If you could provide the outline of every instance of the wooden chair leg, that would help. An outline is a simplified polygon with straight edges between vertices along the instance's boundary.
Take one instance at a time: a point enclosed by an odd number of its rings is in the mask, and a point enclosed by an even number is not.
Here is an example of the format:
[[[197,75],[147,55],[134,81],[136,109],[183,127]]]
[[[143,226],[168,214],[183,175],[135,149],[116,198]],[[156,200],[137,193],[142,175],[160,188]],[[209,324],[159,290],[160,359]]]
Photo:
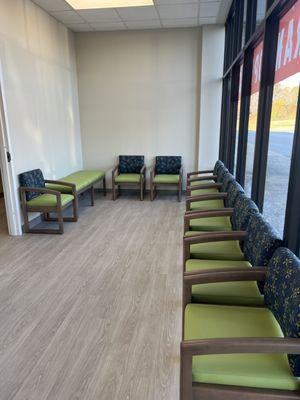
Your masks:
[[[91,206],[94,206],[94,186],[92,186],[90,190],[91,190]]]
[[[140,185],[140,201],[143,201],[144,195],[143,186],[144,188],[143,183],[141,180]]]
[[[24,225],[24,229],[25,233],[28,233],[30,228],[29,227],[29,219],[27,210],[26,210],[24,206],[23,211],[23,215]]]
[[[103,191],[105,197],[107,195],[106,182],[106,177],[104,177],[103,180]]]
[[[73,216],[74,222],[78,221],[79,212],[78,201],[77,195],[76,197],[73,201]]]
[[[180,362],[180,400],[192,400],[192,357],[188,355],[184,354],[184,353],[181,347]]]
[[[178,201],[181,202],[182,198],[182,186],[181,179],[178,186]]]
[[[114,182],[112,182],[112,200],[114,200],[115,202],[116,197],[115,186]]]
[[[58,232],[61,234],[65,233],[64,232],[64,226],[63,213],[62,208],[59,208],[58,211],[58,220],[59,228]]]
[[[150,182],[150,200],[153,201],[154,199],[154,184],[152,180]]]

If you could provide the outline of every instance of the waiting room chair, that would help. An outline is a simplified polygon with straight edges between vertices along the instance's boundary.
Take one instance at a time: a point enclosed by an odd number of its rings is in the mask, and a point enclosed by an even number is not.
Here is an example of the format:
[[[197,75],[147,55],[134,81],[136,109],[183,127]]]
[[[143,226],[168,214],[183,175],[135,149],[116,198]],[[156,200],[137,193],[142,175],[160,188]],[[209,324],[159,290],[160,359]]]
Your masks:
[[[212,304],[193,304],[184,299],[183,340],[181,344],[181,379],[180,400],[253,400],[295,400],[300,398],[300,275],[300,260],[287,249],[278,247],[266,268],[253,268],[249,270],[209,272],[205,274],[184,276],[184,284],[191,290],[192,285],[205,286],[214,282],[265,281],[263,307],[249,307]]]
[[[158,186],[163,185],[177,186],[178,199],[179,203],[181,201],[182,191],[183,171],[182,160],[182,156],[157,156],[155,159],[155,163],[150,172],[150,181],[151,201],[153,201],[156,195],[156,191]]]
[[[119,163],[114,168],[112,172],[112,199],[115,200],[116,198],[116,184],[118,187],[118,195],[120,195],[121,187],[123,185],[129,185],[138,186],[140,193],[140,200],[142,201],[144,198],[144,194],[146,182],[146,167],[144,161],[144,156],[138,155],[119,155]]]
[[[75,185],[71,183],[62,181],[48,180],[44,179],[43,172],[39,169],[29,171],[19,174],[21,204],[24,221],[24,229],[26,233],[43,233],[47,234],[51,233],[56,234],[62,234],[64,231],[64,221],[71,222],[76,222],[78,219],[78,204]],[[44,229],[30,228],[28,213],[37,212],[42,213],[44,221],[57,221],[59,226],[57,229]],[[71,188],[71,194],[64,194],[59,191],[48,189],[45,187],[45,183],[67,186]],[[63,217],[63,210],[71,205],[73,206],[73,217]],[[56,213],[58,217],[50,217],[50,213]]]

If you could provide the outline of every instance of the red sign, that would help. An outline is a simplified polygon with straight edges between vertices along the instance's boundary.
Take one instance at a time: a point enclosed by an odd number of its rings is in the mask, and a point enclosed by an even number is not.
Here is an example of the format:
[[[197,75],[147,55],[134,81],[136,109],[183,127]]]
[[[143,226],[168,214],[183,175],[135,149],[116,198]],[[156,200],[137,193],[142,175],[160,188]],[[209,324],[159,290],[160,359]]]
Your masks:
[[[275,77],[275,83],[282,81],[290,76],[300,72],[300,0],[298,0],[295,4],[284,16],[280,21],[279,28]],[[259,91],[261,76],[262,57],[263,47],[263,41],[254,49],[253,68],[252,77],[251,94]]]

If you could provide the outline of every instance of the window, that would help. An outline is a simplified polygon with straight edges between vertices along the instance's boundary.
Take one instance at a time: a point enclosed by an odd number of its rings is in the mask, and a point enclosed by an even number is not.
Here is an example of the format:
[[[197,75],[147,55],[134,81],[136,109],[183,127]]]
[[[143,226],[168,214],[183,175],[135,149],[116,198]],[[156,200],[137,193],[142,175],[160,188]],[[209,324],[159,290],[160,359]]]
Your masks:
[[[239,137],[240,117],[241,100],[242,88],[243,66],[243,64],[240,66],[239,81],[238,101],[237,106],[237,117],[236,130],[235,147],[234,166],[234,172],[236,175],[238,152]]]
[[[247,14],[247,0],[244,0],[244,4],[243,17],[243,22],[242,39],[242,45],[243,47],[246,41],[246,30]]]
[[[252,179],[253,175],[254,153],[255,148],[256,132],[258,111],[258,107],[259,93],[261,73],[261,68],[263,48],[263,42],[260,42],[256,48],[254,49],[253,60],[252,78],[251,89],[250,107],[249,116],[248,134],[247,143],[246,164],[245,175],[245,191],[248,196],[251,196]]]
[[[298,1],[281,20],[279,27],[275,80],[273,96],[269,143],[267,169],[264,202],[264,213],[266,217],[279,232],[283,235],[286,204],[289,181],[292,150],[293,145],[300,76],[300,1]]]
[[[256,21],[256,25],[259,26],[261,22],[264,18],[266,13],[267,0],[257,0],[257,10]]]

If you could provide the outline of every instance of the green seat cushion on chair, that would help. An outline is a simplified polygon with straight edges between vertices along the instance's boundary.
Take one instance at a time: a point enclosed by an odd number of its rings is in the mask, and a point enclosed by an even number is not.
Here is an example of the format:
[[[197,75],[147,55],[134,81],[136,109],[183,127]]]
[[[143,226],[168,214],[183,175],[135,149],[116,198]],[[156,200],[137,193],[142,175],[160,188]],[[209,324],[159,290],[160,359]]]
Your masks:
[[[27,205],[31,207],[55,207],[57,204],[57,198],[55,195],[49,194],[43,194],[37,197],[36,197],[29,201],[27,201]],[[74,199],[73,195],[65,194],[61,194],[61,202],[63,207],[72,202]]]
[[[62,181],[75,184],[76,186],[76,191],[80,191],[85,188],[89,186],[94,182],[103,179],[105,175],[105,171],[89,170],[81,170],[83,171],[78,171],[74,173],[59,179]],[[71,193],[72,191],[71,187],[55,184],[46,184],[46,187],[52,190],[60,191],[62,193]]]
[[[140,174],[130,173],[121,173],[115,177],[115,182],[118,183],[139,183],[140,181]]]
[[[219,190],[216,188],[212,188],[208,189],[203,189],[191,190],[191,196],[197,196],[207,194],[215,194],[219,193]]]
[[[194,219],[190,220],[189,229],[192,231],[231,231],[232,229],[231,221],[230,217],[207,217],[209,218],[204,218]]]
[[[286,354],[225,354],[221,355],[193,356],[192,376],[193,382],[259,388],[283,390],[300,390],[300,380],[293,377]],[[188,304],[185,311],[184,340],[230,338],[253,337],[282,338],[283,334],[277,321],[269,309],[258,307],[248,307],[200,304]]]
[[[228,260],[245,261],[244,255],[237,240],[228,240],[230,241],[208,242],[209,243],[192,244],[190,247],[190,258],[218,260]],[[190,236],[195,235],[195,232],[190,231],[186,232],[185,236]]]
[[[192,301],[198,303],[221,304],[255,306],[262,306],[264,303],[264,297],[261,293],[257,285],[256,281],[247,281],[243,282],[230,282],[214,283],[198,285],[192,285]],[[225,268],[252,268],[251,264],[246,261],[201,260],[192,259],[186,262],[186,271],[191,271],[212,269]]]
[[[213,180],[207,180],[203,181],[194,181],[190,182],[190,186],[197,186],[210,184],[217,183]]]
[[[224,202],[223,200],[217,199],[215,200],[196,201],[190,203],[190,209],[193,210],[203,210],[218,209],[222,209],[225,207]]]
[[[167,184],[175,184],[179,183],[180,176],[179,175],[167,174],[156,174],[153,180],[154,183]]]

